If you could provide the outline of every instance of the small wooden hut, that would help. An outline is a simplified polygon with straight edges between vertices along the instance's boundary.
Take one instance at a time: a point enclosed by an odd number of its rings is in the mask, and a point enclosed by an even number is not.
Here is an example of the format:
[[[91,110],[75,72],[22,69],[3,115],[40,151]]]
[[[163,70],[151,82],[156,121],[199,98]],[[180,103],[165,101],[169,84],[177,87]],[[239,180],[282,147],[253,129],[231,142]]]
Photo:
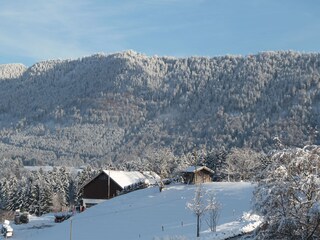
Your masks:
[[[191,166],[186,169],[186,170],[181,172],[184,183],[189,184],[195,184],[199,183],[212,182],[212,177],[214,173],[214,171],[209,168],[205,166]]]

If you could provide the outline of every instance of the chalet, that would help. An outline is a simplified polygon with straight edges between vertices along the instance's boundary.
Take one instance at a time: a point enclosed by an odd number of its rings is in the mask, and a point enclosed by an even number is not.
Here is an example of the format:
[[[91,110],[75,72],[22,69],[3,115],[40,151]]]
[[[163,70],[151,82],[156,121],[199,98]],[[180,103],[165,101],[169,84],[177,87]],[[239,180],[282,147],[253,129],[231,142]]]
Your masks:
[[[191,166],[186,169],[186,170],[181,172],[181,173],[184,183],[189,184],[195,184],[199,183],[212,182],[212,178],[214,171],[209,168],[205,166]]]
[[[131,191],[145,186],[150,184],[151,178],[137,171],[132,171],[130,172],[126,171],[104,170],[97,175],[89,181],[83,185],[82,189],[83,191],[83,206],[88,207],[94,205],[123,193]]]

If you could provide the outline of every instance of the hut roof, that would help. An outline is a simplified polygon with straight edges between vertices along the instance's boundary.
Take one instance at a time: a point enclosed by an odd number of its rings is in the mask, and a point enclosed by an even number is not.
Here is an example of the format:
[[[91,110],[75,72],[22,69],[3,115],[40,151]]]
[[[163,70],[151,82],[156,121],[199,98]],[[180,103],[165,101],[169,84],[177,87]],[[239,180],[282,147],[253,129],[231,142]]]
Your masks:
[[[205,170],[213,174],[215,172],[209,168],[205,166],[189,166],[184,172],[196,173],[194,172],[198,171]]]
[[[110,178],[114,180],[120,187],[124,188],[133,184],[141,182],[146,180],[146,177],[141,173],[137,171],[133,171],[129,172],[125,171],[105,170],[102,171],[107,175],[108,175],[110,174]]]

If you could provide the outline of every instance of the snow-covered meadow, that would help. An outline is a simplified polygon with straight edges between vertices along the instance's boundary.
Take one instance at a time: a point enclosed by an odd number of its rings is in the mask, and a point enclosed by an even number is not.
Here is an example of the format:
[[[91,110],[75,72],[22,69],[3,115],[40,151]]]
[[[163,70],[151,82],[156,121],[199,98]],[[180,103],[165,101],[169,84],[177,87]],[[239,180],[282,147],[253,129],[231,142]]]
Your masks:
[[[93,207],[80,214],[77,214],[70,219],[62,223],[54,223],[54,219],[53,215],[46,215],[39,218],[31,217],[29,224],[21,225],[12,225],[14,229],[14,237],[11,239],[24,240],[39,240],[74,239],[78,240],[97,239],[111,239],[115,240],[134,239],[196,239],[196,218],[185,205],[194,197],[195,186],[191,185],[179,185],[169,185],[161,193],[157,187],[140,190],[111,199]],[[249,183],[228,183],[210,183],[204,184],[204,190],[214,192],[218,201],[222,205],[216,233],[211,233],[205,221],[205,215],[201,222],[201,239],[223,239],[229,236],[238,234],[242,231],[251,231],[259,222],[258,216],[247,214],[250,213],[252,193],[254,186]]]

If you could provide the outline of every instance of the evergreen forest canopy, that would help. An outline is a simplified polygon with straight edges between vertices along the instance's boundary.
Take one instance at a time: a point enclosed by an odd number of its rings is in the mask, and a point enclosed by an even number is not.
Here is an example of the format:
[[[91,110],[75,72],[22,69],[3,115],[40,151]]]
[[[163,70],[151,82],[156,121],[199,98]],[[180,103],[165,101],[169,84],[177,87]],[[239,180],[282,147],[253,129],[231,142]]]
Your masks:
[[[245,56],[225,56],[210,58],[200,57],[178,58],[154,56],[150,57],[131,51],[107,55],[100,54],[75,60],[56,60],[40,62],[28,68],[20,64],[0,65],[0,159],[20,160],[25,165],[58,165],[77,166],[90,163],[99,166],[108,163],[125,164],[129,162],[137,162],[149,157],[154,150],[162,150],[168,156],[181,156],[196,149],[216,149],[247,148],[267,152],[280,144],[286,147],[301,147],[308,144],[320,144],[318,129],[320,121],[320,53],[276,52],[268,52]]]

